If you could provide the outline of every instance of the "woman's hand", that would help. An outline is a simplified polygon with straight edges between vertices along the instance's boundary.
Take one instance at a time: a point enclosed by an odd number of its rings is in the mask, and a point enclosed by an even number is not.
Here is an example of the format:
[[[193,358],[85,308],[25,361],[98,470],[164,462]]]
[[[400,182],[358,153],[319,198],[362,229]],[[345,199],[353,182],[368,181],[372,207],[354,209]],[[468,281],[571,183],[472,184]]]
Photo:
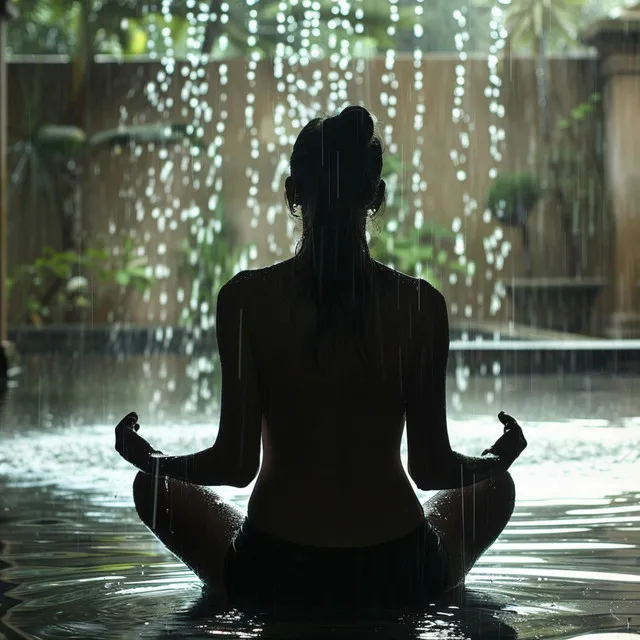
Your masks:
[[[510,465],[524,450],[528,444],[523,434],[522,428],[513,417],[501,411],[497,416],[504,426],[504,433],[496,442],[492,447],[483,451],[482,455],[489,454],[493,454],[502,459]]]
[[[133,411],[122,419],[115,429],[115,448],[122,457],[139,469],[145,472],[150,472],[152,459],[150,454],[155,451],[148,442],[137,433],[140,427],[137,414]]]

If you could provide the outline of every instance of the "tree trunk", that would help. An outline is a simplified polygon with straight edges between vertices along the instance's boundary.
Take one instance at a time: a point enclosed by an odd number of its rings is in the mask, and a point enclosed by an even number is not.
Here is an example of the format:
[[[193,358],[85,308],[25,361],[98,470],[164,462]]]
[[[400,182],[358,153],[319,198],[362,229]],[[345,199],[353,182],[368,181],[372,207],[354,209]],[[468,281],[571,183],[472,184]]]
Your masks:
[[[530,245],[530,238],[526,221],[522,226],[523,251],[524,269],[524,275],[527,277],[531,277],[533,272],[532,263],[532,259]]]
[[[221,0],[210,0],[209,9],[208,13],[210,15],[214,13],[218,16],[218,21],[214,22],[210,20],[207,23],[203,40],[201,52],[204,55],[208,56],[210,53],[217,38],[220,28],[220,22],[219,18],[221,13]]]
[[[549,102],[549,92],[548,88],[549,80],[549,70],[548,61],[546,55],[546,33],[544,30],[537,38],[535,58],[535,67],[539,104],[541,110],[542,120],[542,134],[544,143],[548,147],[551,141],[551,110]]]
[[[2,343],[7,339],[7,307],[6,282],[8,277],[7,246],[7,214],[6,199],[7,193],[6,164],[7,107],[7,86],[6,63],[5,57],[7,28],[5,11],[7,10],[3,1],[0,5],[0,380],[6,379],[8,366],[6,361],[3,357]]]

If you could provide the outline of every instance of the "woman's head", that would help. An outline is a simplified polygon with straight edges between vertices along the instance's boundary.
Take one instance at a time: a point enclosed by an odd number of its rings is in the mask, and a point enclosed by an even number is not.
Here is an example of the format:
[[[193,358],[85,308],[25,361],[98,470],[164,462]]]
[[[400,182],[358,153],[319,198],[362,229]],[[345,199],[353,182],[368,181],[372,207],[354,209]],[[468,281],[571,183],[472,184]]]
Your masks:
[[[367,110],[358,106],[350,106],[336,116],[311,120],[301,131],[294,145],[291,157],[291,174],[285,185],[287,201],[293,217],[298,206],[302,209],[302,235],[297,247],[294,263],[299,269],[299,295],[313,298],[318,310],[316,354],[319,359],[321,338],[326,334],[333,334],[341,319],[349,327],[359,347],[363,347],[362,334],[366,311],[372,298],[375,263],[370,258],[366,237],[367,212],[377,213],[385,200],[385,182],[381,179],[383,147],[381,139],[375,132],[373,119]]]
[[[349,106],[336,116],[312,119],[301,131],[294,145],[290,160],[291,174],[285,184],[287,201],[293,216],[298,205],[302,208],[303,233],[313,228],[338,225],[345,231],[350,225],[360,229],[365,224],[367,211],[378,212],[384,202],[385,184],[381,178],[383,149],[381,138],[376,134],[373,119],[367,110],[359,106]]]

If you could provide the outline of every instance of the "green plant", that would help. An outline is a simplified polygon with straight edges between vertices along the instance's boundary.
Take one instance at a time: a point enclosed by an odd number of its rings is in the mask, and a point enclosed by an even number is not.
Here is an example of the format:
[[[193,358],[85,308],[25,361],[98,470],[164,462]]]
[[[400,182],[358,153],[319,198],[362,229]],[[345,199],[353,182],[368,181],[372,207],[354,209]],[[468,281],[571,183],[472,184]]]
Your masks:
[[[585,244],[581,238],[585,225],[584,217],[588,213],[592,213],[607,206],[605,198],[604,171],[601,154],[593,137],[593,124],[601,98],[600,93],[591,93],[588,98],[571,109],[567,115],[558,119],[544,166],[547,170],[544,179],[562,220],[562,226],[568,242],[568,249],[572,275],[581,278],[583,270]]]
[[[383,178],[387,184],[395,185],[393,197],[388,199],[384,214],[388,221],[384,227],[371,235],[369,250],[372,258],[408,274],[425,278],[435,286],[441,286],[442,282],[452,274],[458,273],[473,276],[475,266],[471,263],[467,263],[454,255],[453,246],[455,239],[455,232],[435,223],[423,224],[421,228],[412,227],[407,231],[405,222],[406,212],[401,199],[397,197],[398,193],[402,194],[405,172],[403,162],[397,157],[392,155],[384,158]]]
[[[586,17],[589,0],[511,0],[502,7],[507,34],[503,51],[505,59],[509,59],[515,51],[530,51],[535,61],[539,111],[541,118],[542,135],[545,143],[549,143],[552,132],[552,111],[549,93],[550,77],[548,61],[549,51],[575,44],[578,32]],[[496,4],[493,0],[474,0],[477,6],[491,8]]]
[[[21,123],[17,123],[12,130],[8,156],[13,167],[7,198],[7,209],[11,212],[15,210],[39,211],[39,215],[52,215],[57,219],[59,231],[56,250],[50,249],[40,257],[44,262],[37,268],[46,268],[52,274],[64,274],[66,261],[71,265],[75,258],[86,261],[92,258],[91,251],[98,251],[87,236],[80,222],[80,212],[83,206],[84,180],[91,162],[104,149],[125,147],[131,145],[161,146],[174,145],[187,140],[194,144],[199,143],[191,125],[179,123],[161,123],[129,126],[103,130],[88,136],[80,126],[49,123],[48,118],[65,119],[64,114],[53,114],[48,111],[43,78],[38,78],[30,90],[23,86],[24,106]],[[31,307],[46,309],[49,303],[66,284],[66,277],[61,275],[49,282],[49,287],[41,292],[45,299],[38,302],[32,299]],[[12,212],[11,217],[16,221],[21,215]],[[29,298],[39,289],[31,287]],[[72,313],[74,305],[66,308]]]
[[[179,268],[179,275],[191,284],[191,299],[189,304],[182,309],[181,323],[189,328],[206,326],[215,314],[218,293],[223,285],[245,267],[248,253],[252,251],[252,246],[238,248],[236,235],[229,221],[224,220],[224,199],[220,198],[213,217],[205,222],[199,218],[197,223],[192,226],[190,238],[183,243],[182,258]]]
[[[154,0],[16,0],[20,16],[8,26],[8,51],[15,54],[74,54],[86,44],[80,36],[84,22],[88,28],[88,39],[94,52],[127,57],[146,54],[165,55],[170,48],[174,57],[183,58],[197,49],[215,58],[244,55],[250,50],[266,57],[273,57],[277,44],[285,42],[296,53],[303,46],[308,49],[318,47],[326,53],[332,49],[329,42],[336,30],[331,21],[336,21],[341,39],[347,39],[360,50],[373,53],[379,48],[394,47],[393,37],[388,34],[390,15],[387,0],[368,0],[360,21],[363,27],[362,32],[351,29],[342,29],[339,9],[334,0],[316,0],[313,8],[306,2],[291,3],[283,13],[281,0],[263,0],[258,3],[239,2],[176,0],[166,3]],[[397,11],[396,29],[412,29],[416,17],[412,6],[400,6]],[[304,33],[303,22],[317,19],[318,24]],[[170,20],[163,10],[166,4],[169,10]],[[224,14],[229,18],[225,22],[221,18]],[[280,15],[287,15],[283,24]]]
[[[370,240],[370,253],[372,258],[407,274],[424,278],[437,287],[441,286],[445,278],[454,273],[473,275],[475,269],[470,264],[464,264],[453,255],[452,245],[456,235],[451,231],[436,224],[426,225],[419,229],[413,228],[408,232],[402,232],[396,222],[392,221]]]
[[[548,146],[543,148],[537,163],[539,172],[501,173],[492,184],[487,195],[487,207],[500,223],[519,228],[523,236],[525,275],[532,276],[532,266],[528,230],[528,216],[540,198],[545,197],[548,206],[553,207],[561,218],[562,227],[568,243],[568,254],[571,276],[582,277],[583,265],[583,243],[580,237],[584,227],[583,214],[605,206],[602,162],[589,130],[601,96],[594,92],[588,98],[571,109],[569,113],[558,119]]]
[[[487,206],[493,215],[502,223],[511,226],[519,227],[526,224],[527,216],[538,201],[542,193],[539,178],[533,173],[503,173],[498,176],[491,185],[487,199]]]
[[[32,211],[47,208],[58,217],[60,232],[60,250],[56,251],[49,247],[34,264],[20,267],[22,276],[19,280],[22,285],[29,274],[33,276],[26,299],[32,312],[28,317],[43,319],[47,314],[52,299],[58,300],[60,308],[68,310],[70,316],[72,311],[83,304],[83,297],[78,294],[70,296],[66,289],[69,283],[69,273],[73,266],[85,267],[102,276],[110,273],[109,268],[99,266],[112,258],[103,251],[91,246],[91,240],[87,238],[78,221],[83,182],[87,166],[94,154],[104,147],[124,146],[130,144],[171,144],[191,137],[188,125],[166,124],[134,126],[100,131],[89,137],[79,127],[41,124],[36,126],[27,139],[18,141],[9,151],[17,155],[8,198],[8,209],[19,205],[18,196],[28,192],[27,201],[22,200],[22,206],[28,206]],[[113,274],[119,284],[136,287],[140,280],[140,274],[127,268],[123,268]],[[36,282],[42,282],[45,273],[55,277],[46,279],[46,287],[37,286]]]
[[[186,42],[189,23],[187,17],[192,11],[192,3],[187,0],[171,0],[171,20],[166,20],[161,11],[161,3],[155,1],[121,0],[13,0],[19,12],[18,17],[9,23],[7,37],[8,53],[21,55],[56,54],[75,55],[76,51],[86,45],[81,37],[85,16],[93,51],[103,54],[127,56],[146,54],[151,47],[160,54],[166,50],[165,35],[169,31],[172,41],[183,47]]]
[[[525,274],[530,277],[532,270],[532,263],[527,222],[530,213],[542,195],[542,189],[539,177],[535,174],[523,172],[524,173],[503,173],[496,178],[489,189],[486,205],[492,214],[500,223],[520,229],[523,239]]]
[[[147,273],[145,256],[136,256],[131,238],[126,237],[117,253],[101,249],[89,248],[80,253],[73,251],[56,251],[51,247],[44,247],[41,255],[33,263],[16,266],[6,284],[8,296],[19,285],[19,314],[29,325],[42,326],[68,316],[92,305],[92,280],[96,279],[105,284],[125,289],[132,288],[143,294],[152,284],[154,278]]]

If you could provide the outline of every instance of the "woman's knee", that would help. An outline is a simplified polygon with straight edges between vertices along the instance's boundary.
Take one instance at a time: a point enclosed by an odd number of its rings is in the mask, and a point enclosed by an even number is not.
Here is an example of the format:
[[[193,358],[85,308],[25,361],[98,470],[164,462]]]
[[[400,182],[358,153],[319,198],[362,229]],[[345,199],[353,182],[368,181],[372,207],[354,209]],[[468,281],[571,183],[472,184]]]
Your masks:
[[[509,471],[494,477],[489,481],[485,495],[486,495],[487,514],[491,514],[490,517],[504,526],[511,516],[515,507],[515,483]]]
[[[151,475],[139,471],[136,475],[133,482],[133,495],[134,503],[139,514],[143,514],[149,511],[154,502],[162,499],[165,486],[164,482],[159,482],[156,487],[154,479]]]
[[[151,476],[142,472],[143,471],[138,471],[134,479],[133,488],[134,500],[136,497],[140,497],[149,491],[150,487],[150,482]]]
[[[488,482],[494,494],[498,493],[502,499],[511,502],[515,502],[515,484],[512,476],[509,471],[507,471],[494,477]]]
[[[134,503],[139,514],[142,508],[143,510],[145,505],[148,502],[149,490],[148,474],[144,474],[143,472],[139,471],[136,475],[133,482],[133,495]]]

